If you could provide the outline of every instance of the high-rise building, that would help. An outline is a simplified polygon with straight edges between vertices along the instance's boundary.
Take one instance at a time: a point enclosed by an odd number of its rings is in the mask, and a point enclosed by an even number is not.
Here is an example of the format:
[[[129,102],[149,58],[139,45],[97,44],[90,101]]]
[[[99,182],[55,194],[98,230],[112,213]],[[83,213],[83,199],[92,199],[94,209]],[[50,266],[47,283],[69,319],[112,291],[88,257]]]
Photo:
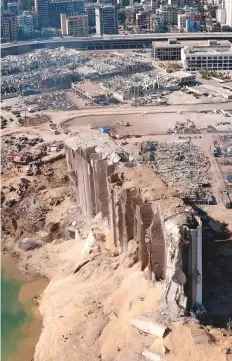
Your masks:
[[[191,11],[190,11],[183,14],[178,14],[178,28],[181,30],[187,30],[187,24],[190,23],[200,24],[200,23],[202,20],[202,16],[199,12]],[[200,27],[196,27],[195,30],[196,31],[200,31]],[[196,29],[199,28],[199,30]],[[190,20],[191,22],[188,21]]]
[[[78,15],[68,16],[65,14],[61,14],[61,29],[62,35],[66,35],[75,36],[79,37],[88,35],[88,15]]]
[[[86,12],[88,15],[88,23],[89,27],[93,27],[96,26],[95,10],[96,4],[94,3],[88,3],[90,4],[86,4],[85,7]]]
[[[231,28],[232,26],[232,0],[225,0],[225,4],[226,16],[226,25],[230,26]]]
[[[116,6],[108,5],[98,5],[95,10],[96,24],[96,33],[97,35],[110,34],[118,34],[118,11]]]
[[[3,42],[9,42],[17,40],[18,36],[17,20],[17,16],[16,15],[9,12],[2,12],[1,15],[1,37]]]
[[[163,23],[167,25],[177,25],[178,21],[178,7],[170,5],[161,5],[159,9],[157,10],[157,14],[161,16],[163,20]]]
[[[216,17],[217,21],[222,25],[225,25],[226,23],[226,9],[222,8],[218,8],[220,9],[217,9],[216,13]]]
[[[136,21],[137,31],[140,32],[149,30],[150,22],[150,12],[148,11],[143,11],[136,14]]]
[[[49,25],[52,27],[57,28],[61,28],[61,24],[60,17],[61,14],[67,14],[68,16],[75,15],[81,15],[85,14],[85,7],[84,0],[49,0],[48,10],[49,14]]]
[[[160,4],[160,0],[146,0],[142,3],[143,5],[143,9],[144,11],[148,11],[153,14],[155,14],[156,10],[159,8]]]
[[[7,11],[13,13],[17,15],[19,14],[19,3],[17,2],[8,2],[7,5]]]
[[[49,26],[49,22],[48,7],[48,0],[35,0],[35,12],[37,16],[38,26],[40,28],[45,28]]]
[[[24,11],[23,13],[17,16],[17,22],[19,30],[24,36],[31,35],[33,34],[34,28],[34,17],[32,13],[28,11]]]

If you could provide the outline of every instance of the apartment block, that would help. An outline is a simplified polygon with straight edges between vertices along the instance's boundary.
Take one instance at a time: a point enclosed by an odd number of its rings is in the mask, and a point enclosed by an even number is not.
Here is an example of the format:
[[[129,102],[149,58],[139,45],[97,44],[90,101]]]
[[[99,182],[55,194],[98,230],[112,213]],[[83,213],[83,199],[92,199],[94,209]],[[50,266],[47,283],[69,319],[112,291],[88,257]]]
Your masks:
[[[226,25],[230,26],[231,28],[232,26],[232,0],[225,0],[225,4],[226,16]]]
[[[85,5],[85,10],[88,16],[88,23],[89,27],[95,27],[96,25],[95,10],[96,4],[94,3],[90,3]]]
[[[209,41],[207,46],[202,46],[184,47],[181,51],[181,59],[183,63],[184,69],[190,71],[197,71],[202,69],[213,70],[232,70],[232,49],[230,41],[219,42],[213,40]]]
[[[100,5],[95,8],[96,26],[96,33],[97,35],[110,34],[118,34],[118,11],[116,6],[108,5]]]
[[[68,16],[75,15],[81,15],[85,14],[85,7],[84,0],[49,0],[48,8],[49,18],[49,26],[56,28],[61,28],[61,14],[67,14]]]
[[[68,16],[65,14],[61,14],[61,31],[62,35],[67,35],[80,37],[83,36],[87,36],[89,31],[88,24],[88,15],[78,15]]]
[[[2,12],[1,15],[1,37],[3,42],[9,42],[17,40],[18,36],[17,20],[17,16],[16,15],[9,12]]]
[[[157,14],[161,16],[163,20],[163,23],[167,25],[177,25],[178,21],[178,7],[170,5],[161,5],[159,9],[157,10]]]
[[[190,19],[191,23],[194,23],[199,24],[201,22],[202,18],[201,14],[196,12],[195,12],[190,11],[183,14],[178,14],[178,28],[181,30],[185,30],[186,32],[187,28],[188,22]],[[187,25],[186,23],[187,21]]]
[[[225,25],[226,23],[226,9],[222,8],[218,8],[220,9],[217,9],[216,14],[216,19],[221,25]]]
[[[19,3],[17,2],[8,2],[7,5],[7,11],[13,13],[17,15],[19,14]]]
[[[142,11],[144,12],[137,13],[136,16],[136,21],[137,31],[140,32],[145,30],[149,30],[150,18],[150,12],[148,11]]]
[[[34,16],[28,11],[24,11],[23,13],[17,16],[17,24],[19,29],[22,34],[26,36],[28,35],[32,35],[34,30]]]
[[[35,13],[37,17],[38,22],[38,26],[41,30],[41,28],[45,28],[49,26],[49,22],[48,7],[48,0],[35,0]]]

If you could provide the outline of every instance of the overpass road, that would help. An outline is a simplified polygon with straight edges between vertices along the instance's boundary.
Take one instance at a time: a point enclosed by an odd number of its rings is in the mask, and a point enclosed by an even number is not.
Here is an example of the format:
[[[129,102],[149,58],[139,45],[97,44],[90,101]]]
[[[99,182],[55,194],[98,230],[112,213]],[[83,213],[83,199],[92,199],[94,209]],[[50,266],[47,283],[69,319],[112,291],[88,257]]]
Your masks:
[[[158,33],[150,34],[121,35],[103,36],[75,37],[65,38],[53,38],[44,40],[32,41],[22,41],[15,43],[10,43],[2,44],[1,48],[2,50],[2,56],[13,54],[19,54],[37,49],[48,48],[54,48],[62,46],[85,50],[121,49],[149,48],[153,41],[165,41],[171,38],[177,38],[178,40],[191,41],[195,40],[197,41],[201,40],[204,41],[212,39],[217,40],[228,40],[232,41],[232,32],[224,32],[218,33],[174,33],[156,34]]]

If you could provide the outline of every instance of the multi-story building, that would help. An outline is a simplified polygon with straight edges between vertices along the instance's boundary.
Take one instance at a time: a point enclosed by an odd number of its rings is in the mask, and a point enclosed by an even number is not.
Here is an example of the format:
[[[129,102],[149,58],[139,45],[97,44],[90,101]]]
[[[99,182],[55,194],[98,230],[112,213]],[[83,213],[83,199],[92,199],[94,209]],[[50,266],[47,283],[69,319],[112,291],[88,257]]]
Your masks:
[[[226,9],[222,8],[218,8],[216,11],[216,18],[218,22],[222,25],[225,25],[226,23]]]
[[[179,8],[183,8],[187,6],[188,7],[193,7],[194,3],[194,1],[192,0],[168,0],[168,4],[173,6],[177,6]]]
[[[150,31],[158,33],[158,32],[162,32],[163,28],[163,26],[162,17],[158,15],[155,14],[151,14],[150,19]]]
[[[150,12],[148,11],[143,11],[136,14],[136,21],[137,31],[139,32],[149,30],[150,22]]]
[[[200,13],[196,12],[195,12],[190,11],[183,14],[178,14],[178,28],[183,31],[183,30],[186,31],[186,30],[188,31],[191,29],[187,29],[188,23],[190,23],[189,20],[194,24],[194,23],[199,25],[202,19],[202,15]],[[197,26],[196,25],[195,31],[200,31],[200,27],[199,30]],[[194,32],[194,29],[193,30]]]
[[[28,11],[24,11],[23,13],[17,16],[17,23],[19,31],[25,36],[32,35],[34,31],[34,17],[32,13]]]
[[[88,15],[78,15],[68,16],[65,14],[61,14],[61,31],[62,35],[67,35],[80,37],[83,36],[87,36],[89,31],[88,24]]]
[[[161,16],[163,20],[163,23],[167,25],[177,25],[178,21],[178,7],[170,5],[161,5],[159,9],[157,10],[157,14]]]
[[[95,10],[96,4],[94,3],[90,3],[85,5],[85,10],[88,16],[88,23],[89,27],[95,27],[96,25]]]
[[[118,34],[118,11],[116,6],[108,5],[98,5],[95,10],[96,22],[96,34],[100,35],[107,34]]]
[[[136,14],[142,11],[143,11],[143,4],[141,3],[136,3],[132,6],[126,6],[125,9],[126,24],[131,25],[135,25],[136,19]]]
[[[17,2],[8,2],[7,5],[7,11],[8,11],[17,15],[19,14],[19,3]]]
[[[225,41],[220,43],[215,40],[208,41],[208,46],[202,46],[184,47],[181,51],[181,59],[183,63],[184,69],[191,71],[195,71],[203,69],[214,70],[232,70],[232,47],[230,41]]]
[[[230,26],[231,28],[232,26],[232,0],[225,0],[225,4],[226,16],[226,25]]]
[[[220,23],[215,20],[217,19],[206,19],[205,22],[205,28],[207,32],[219,32],[221,31],[221,27]]]
[[[169,39],[167,43],[165,42],[153,42],[152,47],[153,57],[157,60],[164,61],[168,61],[181,60],[181,50],[185,45],[179,42],[175,39]]]
[[[145,11],[149,11],[153,14],[155,14],[156,10],[159,8],[160,4],[160,0],[146,0],[142,3],[143,5],[144,12]]]
[[[38,25],[39,28],[45,28],[49,26],[49,22],[48,7],[48,0],[35,0],[35,13],[37,17]]]
[[[49,25],[52,27],[57,28],[61,28],[60,15],[63,14],[67,14],[68,16],[75,15],[81,15],[85,14],[85,7],[84,0],[49,0],[48,8],[49,18]]]
[[[1,15],[1,37],[3,42],[9,42],[17,40],[18,36],[17,20],[17,16],[16,15],[9,12],[2,12]]]

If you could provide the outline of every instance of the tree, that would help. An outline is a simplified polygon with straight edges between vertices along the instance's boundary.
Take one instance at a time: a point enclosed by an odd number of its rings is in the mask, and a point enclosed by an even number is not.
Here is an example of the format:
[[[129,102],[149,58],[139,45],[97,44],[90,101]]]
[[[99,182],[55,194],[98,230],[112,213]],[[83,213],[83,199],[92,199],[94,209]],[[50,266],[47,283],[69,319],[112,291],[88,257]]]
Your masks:
[[[32,8],[34,5],[34,0],[22,0],[21,5],[22,10],[32,10]]]

